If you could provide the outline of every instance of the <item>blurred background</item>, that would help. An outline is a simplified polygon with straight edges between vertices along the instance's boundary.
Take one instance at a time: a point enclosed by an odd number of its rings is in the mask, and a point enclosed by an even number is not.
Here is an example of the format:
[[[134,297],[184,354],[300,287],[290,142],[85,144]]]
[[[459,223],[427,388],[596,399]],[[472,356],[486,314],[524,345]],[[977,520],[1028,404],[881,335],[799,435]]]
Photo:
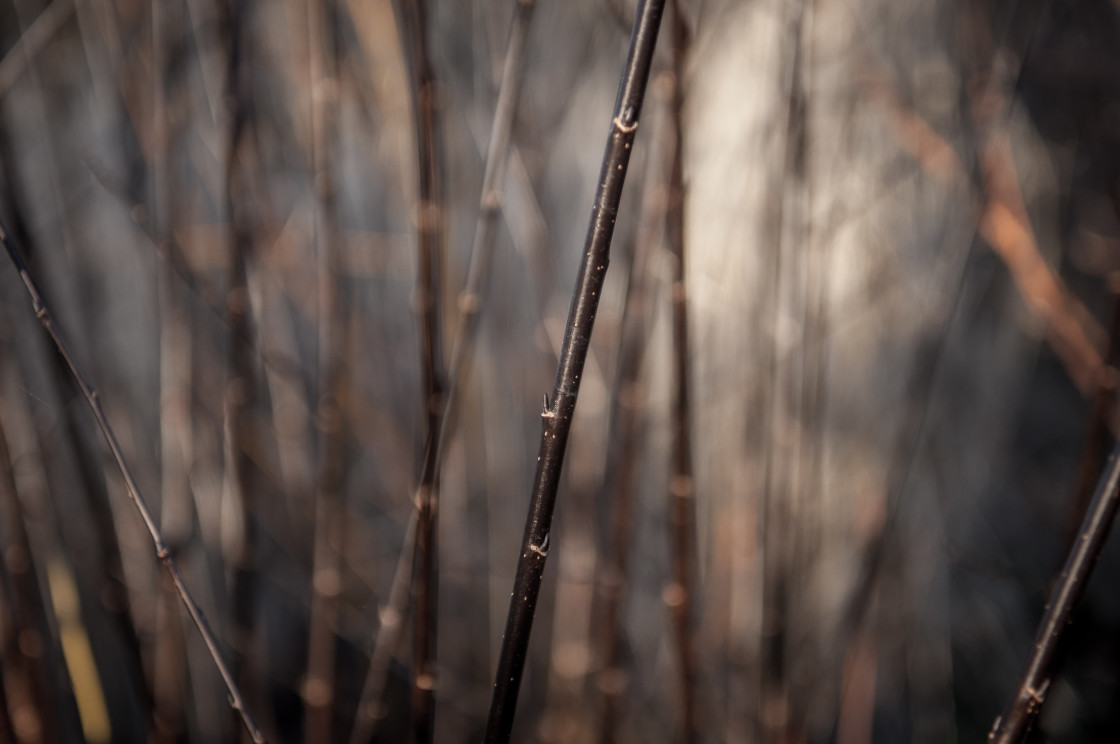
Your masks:
[[[1120,283],[1120,4],[1106,0],[681,0],[683,69],[674,68],[668,12],[629,174],[567,456],[514,733],[515,741],[941,742],[981,740],[1012,690],[1045,602],[1114,438]],[[77,359],[97,387],[128,461],[262,728],[271,741],[406,741],[410,735],[411,609],[390,596],[409,536],[426,426],[418,289],[418,166],[408,0],[0,0],[0,215],[25,254]],[[243,737],[217,672],[165,576],[78,389],[38,324],[15,269],[3,261],[0,283],[0,740],[214,742]],[[438,502],[438,649],[435,741],[480,741],[532,484],[543,394],[550,390],[635,5],[628,0],[539,0],[531,17],[485,301],[444,449]],[[445,351],[458,325],[491,128],[516,3],[512,0],[431,1],[425,33],[434,77],[443,226],[436,297]],[[1076,613],[1033,741],[1102,742],[1120,735],[1120,549],[1112,539]],[[671,213],[677,112],[679,89],[693,498],[684,593],[675,578],[670,479],[673,370]],[[684,688],[671,610],[685,602],[695,674]],[[684,731],[685,698],[695,701],[695,729]]]

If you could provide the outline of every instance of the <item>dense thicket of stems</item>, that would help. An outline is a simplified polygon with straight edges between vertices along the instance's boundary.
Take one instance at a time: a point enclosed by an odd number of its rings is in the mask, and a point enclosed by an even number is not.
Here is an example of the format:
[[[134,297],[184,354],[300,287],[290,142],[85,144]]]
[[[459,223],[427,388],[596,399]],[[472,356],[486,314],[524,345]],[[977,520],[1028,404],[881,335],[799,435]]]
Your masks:
[[[580,268],[566,326],[552,398],[546,399],[542,417],[542,435],[529,511],[499,658],[484,741],[491,743],[509,741],[539,591],[549,547],[549,534],[564,456],[594,322],[608,266],[611,241],[664,8],[664,0],[644,0],[639,3],[607,141]]]
[[[511,28],[486,157],[479,209],[471,251],[466,283],[459,297],[460,318],[452,340],[446,390],[440,401],[440,426],[433,441],[424,451],[419,489],[414,496],[414,504],[420,504],[424,488],[437,480],[444,446],[455,421],[455,404],[474,346],[489,274],[513,125],[524,71],[525,44],[536,0],[517,0]],[[411,580],[416,534],[420,521],[415,510],[411,516],[388,598],[381,613],[381,623],[364,685],[350,742],[356,744],[367,740],[380,713],[390,655],[396,648],[407,596],[406,588]]]
[[[1063,634],[1070,624],[1072,611],[1083,591],[1109,534],[1120,502],[1120,444],[1113,449],[1108,465],[1099,481],[1096,491],[1056,585],[1052,591],[1019,682],[1003,713],[994,724],[988,740],[996,744],[1016,744],[1021,741],[1040,712],[1050,685],[1054,657]]]
[[[35,314],[55,345],[87,402],[125,483],[127,491],[151,537],[156,554],[163,564],[174,585],[175,590],[199,631],[213,661],[229,692],[230,704],[254,742],[263,742],[264,738],[246,705],[242,694],[220,652],[217,641],[197,603],[193,598],[174,559],[167,547],[143,496],[124,458],[123,453],[101,405],[99,395],[84,375],[56,327],[52,316],[22,257],[3,223],[0,223],[0,239],[26,288]]]
[[[671,260],[672,346],[671,456],[669,479],[669,504],[672,564],[672,582],[663,595],[671,613],[677,655],[683,742],[694,742],[696,738],[695,691],[696,663],[691,627],[692,583],[691,578],[695,499],[692,456],[690,388],[690,367],[684,226],[685,194],[682,169],[683,131],[682,123],[684,66],[690,39],[688,26],[681,0],[672,0],[670,18],[671,58],[669,113],[672,131],[672,153],[669,174],[666,237]]]
[[[415,308],[420,317],[422,389],[425,417],[423,466],[419,477],[415,507],[418,512],[414,582],[413,692],[412,699],[413,741],[422,744],[432,741],[434,730],[434,693],[437,685],[436,664],[438,577],[437,515],[438,501],[438,473],[434,456],[443,419],[445,383],[439,320],[439,306],[445,217],[442,190],[442,149],[439,127],[439,92],[428,50],[428,17],[426,0],[407,0],[403,3],[402,46],[408,50],[418,163],[418,201],[414,215],[418,228],[418,252]]]

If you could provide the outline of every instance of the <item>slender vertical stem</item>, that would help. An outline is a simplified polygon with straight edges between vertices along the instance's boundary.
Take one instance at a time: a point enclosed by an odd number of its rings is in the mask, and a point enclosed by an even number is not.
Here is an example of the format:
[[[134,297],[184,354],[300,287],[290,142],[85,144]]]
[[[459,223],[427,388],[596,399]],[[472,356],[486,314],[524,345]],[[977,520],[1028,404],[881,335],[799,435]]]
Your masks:
[[[807,0],[797,0],[787,6],[785,21],[786,60],[782,70],[787,92],[785,151],[776,190],[775,235],[768,303],[772,333],[769,348],[769,437],[765,453],[765,488],[762,513],[762,639],[760,667],[760,712],[761,740],[769,744],[787,740],[796,724],[791,720],[788,645],[795,581],[795,545],[802,513],[798,463],[801,456],[801,436],[797,424],[801,414],[800,386],[796,383],[798,358],[784,359],[777,343],[779,325],[788,313],[801,312],[804,305],[803,288],[798,285],[804,250],[801,228],[805,174],[804,92],[802,88],[803,46]]]
[[[343,427],[340,402],[345,398],[342,371],[343,308],[339,285],[339,264],[332,148],[335,137],[335,100],[337,80],[337,43],[328,0],[317,0],[307,5],[310,73],[313,183],[317,199],[315,239],[318,256],[319,308],[318,391],[316,420],[321,439],[318,486],[315,501],[315,526],[312,573],[312,599],[309,628],[307,675],[303,693],[306,705],[305,738],[307,742],[332,741],[331,727],[335,687],[336,631],[341,580],[341,549],[344,513],[341,492]]]
[[[672,70],[671,74],[670,119],[673,132],[666,221],[668,247],[671,257],[672,347],[672,436],[669,492],[670,496],[672,571],[673,580],[664,596],[671,613],[678,659],[683,741],[689,743],[696,741],[695,693],[696,660],[691,637],[691,569],[690,560],[694,512],[694,484],[691,445],[691,425],[688,316],[685,275],[684,208],[684,190],[682,168],[682,115],[683,103],[682,80],[689,39],[689,33],[680,0],[673,0],[671,6]]]
[[[232,709],[238,714],[242,723],[254,742],[264,742],[264,738],[247,708],[240,690],[219,651],[218,644],[201,610],[189,591],[176,563],[172,557],[126,462],[119,444],[103,410],[98,392],[90,385],[55,326],[54,320],[29,272],[25,262],[13,243],[4,225],[0,222],[0,237],[28,292],[35,314],[55,345],[87,402],[107,444],[125,483],[127,491],[151,536],[156,555],[161,560],[173,583],[176,591],[199,631],[214,663],[228,690]]]
[[[1056,650],[1062,634],[1071,622],[1072,609],[1080,597],[1111,529],[1120,499],[1120,443],[1113,450],[1108,465],[1098,483],[1097,489],[1057,583],[1052,592],[1033,644],[1032,649],[1017,687],[1002,715],[996,720],[987,740],[996,744],[1015,744],[1022,740],[1040,711],[1051,681],[1051,670]]]
[[[191,337],[180,290],[175,281],[173,257],[176,201],[172,198],[172,181],[168,174],[174,133],[168,112],[166,75],[170,66],[166,35],[177,26],[173,8],[154,2],[151,7],[153,127],[148,228],[160,259],[156,265],[160,329],[159,348],[160,424],[161,528],[171,546],[181,546],[190,530],[189,493],[187,486],[187,464],[191,447],[190,412],[191,405],[190,376]],[[152,681],[154,741],[171,741],[184,727],[182,681],[186,670],[183,630],[170,581],[164,577],[156,619]]]
[[[252,346],[244,341],[250,336],[250,303],[248,287],[247,259],[252,249],[253,239],[242,198],[245,191],[246,169],[241,166],[250,113],[244,66],[245,0],[221,0],[227,36],[227,99],[231,108],[225,164],[225,211],[229,224],[228,289],[225,308],[229,331],[227,376],[223,399],[225,424],[225,455],[228,481],[241,515],[241,536],[228,560],[232,565],[233,660],[238,677],[247,694],[255,697],[252,653],[253,623],[257,592],[257,537],[253,465],[248,455],[252,439],[251,407],[255,394]]]
[[[564,455],[595,318],[605,278],[613,230],[641,110],[665,0],[643,0],[639,4],[609,132],[585,246],[566,327],[552,398],[542,410],[542,435],[529,511],[497,668],[485,739],[490,744],[509,742],[536,604],[549,548],[549,534]]]
[[[442,168],[438,108],[439,93],[428,51],[428,17],[426,0],[409,0],[404,3],[403,32],[409,37],[404,46],[411,51],[412,92],[418,162],[418,202],[415,214],[419,236],[415,305],[420,318],[425,428],[423,465],[417,492],[416,568],[414,578],[414,658],[412,703],[413,739],[417,744],[430,744],[434,731],[434,693],[436,686],[436,661],[438,578],[437,519],[438,489],[438,470],[435,465],[439,434],[444,416],[444,396],[445,386],[439,320],[440,280],[445,222],[442,188]]]

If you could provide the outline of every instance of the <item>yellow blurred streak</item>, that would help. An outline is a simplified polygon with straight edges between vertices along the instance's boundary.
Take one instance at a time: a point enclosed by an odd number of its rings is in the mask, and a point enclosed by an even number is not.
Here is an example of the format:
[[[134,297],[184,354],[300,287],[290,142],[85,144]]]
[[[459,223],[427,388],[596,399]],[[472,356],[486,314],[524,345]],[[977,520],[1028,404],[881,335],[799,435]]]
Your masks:
[[[111,738],[111,727],[102,687],[97,671],[88,635],[81,621],[80,601],[73,575],[62,559],[52,559],[48,567],[48,579],[51,597],[58,623],[63,653],[72,684],[84,735],[87,742],[109,742]]]

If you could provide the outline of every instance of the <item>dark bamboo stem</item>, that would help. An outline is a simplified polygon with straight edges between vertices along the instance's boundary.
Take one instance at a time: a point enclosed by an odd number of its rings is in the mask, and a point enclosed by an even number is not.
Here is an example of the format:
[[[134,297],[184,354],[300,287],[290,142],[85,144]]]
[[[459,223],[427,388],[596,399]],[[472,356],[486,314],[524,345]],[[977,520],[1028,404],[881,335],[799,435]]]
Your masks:
[[[665,0],[643,0],[639,4],[607,142],[576,288],[571,304],[551,401],[546,398],[542,418],[542,436],[529,511],[497,668],[485,738],[488,744],[509,742],[539,589],[549,548],[549,534],[564,455],[594,321],[605,278],[613,230],[644,97]]]
[[[414,604],[413,692],[412,697],[413,741],[417,744],[431,744],[434,731],[434,693],[437,684],[436,661],[438,586],[437,506],[438,502],[438,469],[435,464],[444,411],[445,382],[439,322],[440,278],[444,236],[441,148],[440,144],[437,84],[429,56],[427,40],[428,26],[426,0],[413,0],[405,3],[402,30],[409,37],[405,45],[411,52],[412,91],[418,164],[418,203],[415,216],[419,235],[417,277],[415,300],[421,327],[421,362],[426,425],[423,461],[417,491],[416,563],[413,586]]]
[[[682,167],[682,115],[683,105],[682,78],[689,41],[689,33],[680,0],[673,0],[671,24],[672,53],[671,90],[669,103],[672,132],[672,157],[670,170],[666,219],[667,242],[671,258],[672,346],[672,435],[669,495],[671,522],[672,582],[665,594],[673,625],[679,668],[680,701],[683,733],[682,740],[688,744],[696,740],[695,687],[696,666],[691,627],[691,558],[694,505],[694,487],[691,439],[691,422],[687,296],[685,283],[684,194]]]
[[[222,657],[216,640],[203,613],[189,591],[176,563],[172,557],[126,462],[119,444],[103,410],[98,393],[87,380],[55,326],[54,320],[29,272],[27,265],[12,241],[4,225],[0,222],[0,237],[29,294],[35,314],[55,345],[87,402],[107,444],[125,483],[127,491],[151,536],[155,552],[169,574],[176,592],[199,631],[212,659],[228,690],[232,709],[238,714],[243,725],[254,742],[265,742],[264,738],[247,708],[240,690]]]
[[[1003,714],[995,722],[987,740],[996,744],[1015,744],[1021,741],[1040,711],[1051,681],[1051,670],[1056,650],[1062,634],[1070,623],[1072,610],[1082,593],[1110,531],[1120,500],[1120,444],[1113,449],[1107,468],[1099,480],[1097,489],[1057,583],[1052,592],[1019,683]]]

